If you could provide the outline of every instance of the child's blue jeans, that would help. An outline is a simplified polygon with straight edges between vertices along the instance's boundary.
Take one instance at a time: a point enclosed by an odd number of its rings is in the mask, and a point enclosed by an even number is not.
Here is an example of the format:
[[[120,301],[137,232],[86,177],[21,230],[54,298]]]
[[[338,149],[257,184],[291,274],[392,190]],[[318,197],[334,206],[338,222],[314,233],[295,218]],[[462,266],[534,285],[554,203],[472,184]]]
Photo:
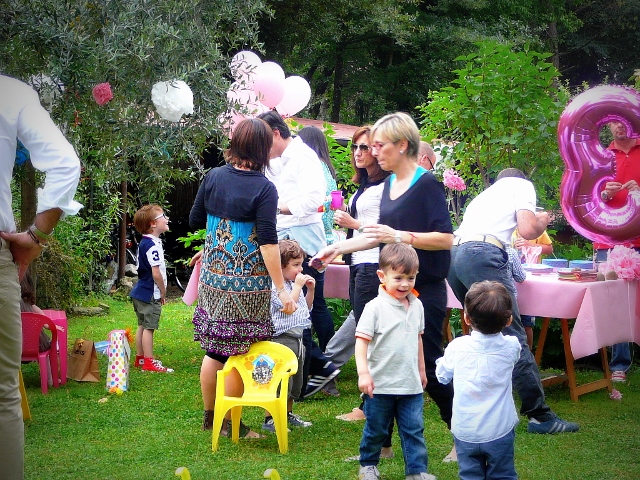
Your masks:
[[[492,479],[509,480],[517,480],[518,476],[515,470],[514,461],[515,429],[512,429],[509,433],[502,437],[492,441],[483,443],[471,443],[462,441],[454,437],[454,441],[458,458],[459,476],[460,480],[488,480]]]
[[[381,449],[388,434],[388,427],[393,418],[396,418],[405,464],[405,475],[417,474],[427,472],[428,456],[424,437],[423,408],[424,402],[423,393],[412,395],[394,395],[374,394],[373,398],[366,396],[364,403],[364,410],[366,421],[360,446],[360,466],[378,465]]]

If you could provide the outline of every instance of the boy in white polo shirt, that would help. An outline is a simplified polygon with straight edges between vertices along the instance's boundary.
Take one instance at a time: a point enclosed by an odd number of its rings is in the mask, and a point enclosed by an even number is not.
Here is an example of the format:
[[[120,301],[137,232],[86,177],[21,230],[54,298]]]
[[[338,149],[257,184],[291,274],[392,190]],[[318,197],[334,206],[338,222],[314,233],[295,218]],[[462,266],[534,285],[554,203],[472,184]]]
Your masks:
[[[387,436],[390,422],[396,420],[402,445],[407,480],[435,480],[434,476],[427,474],[427,451],[423,433],[423,390],[427,383],[421,337],[424,327],[424,310],[413,289],[419,264],[418,256],[413,248],[406,244],[387,244],[380,253],[378,276],[382,284],[379,288],[378,296],[366,305],[356,329],[356,344],[355,351],[359,389],[364,395],[364,409],[366,421],[360,446],[359,480],[379,480],[379,473],[377,468],[383,443]]]

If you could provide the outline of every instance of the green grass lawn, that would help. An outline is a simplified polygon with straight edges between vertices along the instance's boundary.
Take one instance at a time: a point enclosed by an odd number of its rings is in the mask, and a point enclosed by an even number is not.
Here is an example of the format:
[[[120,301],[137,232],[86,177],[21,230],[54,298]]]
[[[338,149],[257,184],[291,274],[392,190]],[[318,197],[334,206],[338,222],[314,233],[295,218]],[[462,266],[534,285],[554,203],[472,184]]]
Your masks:
[[[201,432],[202,408],[198,374],[203,352],[192,340],[191,309],[177,300],[166,305],[155,340],[156,355],[168,366],[176,370],[173,374],[147,373],[133,370],[130,379],[130,390],[119,397],[107,394],[105,387],[106,357],[99,355],[101,383],[78,383],[71,380],[59,389],[50,388],[48,396],[40,392],[37,363],[23,365],[23,372],[33,419],[26,422],[26,479],[172,479],[177,467],[188,466],[193,480],[259,479],[267,468],[277,468],[283,480],[357,479],[358,463],[345,463],[344,458],[357,454],[363,424],[336,420],[335,416],[349,411],[358,404],[357,378],[353,361],[347,364],[338,379],[341,398],[331,398],[320,394],[295,406],[294,411],[315,424],[309,429],[293,429],[289,437],[290,449],[287,455],[279,455],[275,434],[261,440],[241,441],[239,446],[222,437],[218,453],[211,452],[211,432]],[[522,480],[569,479],[640,479],[640,371],[633,369],[626,384],[616,385],[623,395],[622,401],[610,400],[605,389],[584,395],[578,403],[571,402],[567,388],[557,386],[547,389],[547,401],[562,418],[581,423],[580,433],[550,436],[528,434],[524,417],[517,428],[516,449],[516,468]],[[79,335],[97,341],[106,340],[110,330],[131,327],[135,332],[135,318],[131,304],[110,301],[110,314],[100,317],[73,317],[69,319],[69,344]],[[457,478],[457,464],[440,462],[452,447],[452,440],[432,401],[425,404],[425,435],[429,452],[429,471],[441,480]],[[397,435],[394,440],[395,459],[381,461],[380,468],[383,480],[404,479],[404,467]],[[260,427],[264,413],[256,407],[243,411],[243,420],[255,429]],[[597,371],[578,372],[580,382],[597,378]],[[106,404],[97,401],[108,396]]]

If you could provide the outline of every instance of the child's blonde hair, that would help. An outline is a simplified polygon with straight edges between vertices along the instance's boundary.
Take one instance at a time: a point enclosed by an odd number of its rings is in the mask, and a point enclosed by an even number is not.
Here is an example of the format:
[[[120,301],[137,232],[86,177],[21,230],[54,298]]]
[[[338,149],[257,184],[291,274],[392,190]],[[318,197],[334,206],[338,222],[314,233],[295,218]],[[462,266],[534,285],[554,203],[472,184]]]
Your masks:
[[[155,204],[148,204],[143,206],[135,213],[134,218],[134,225],[137,231],[141,234],[146,234],[150,232],[151,228],[151,224],[154,220],[163,210],[159,205]]]

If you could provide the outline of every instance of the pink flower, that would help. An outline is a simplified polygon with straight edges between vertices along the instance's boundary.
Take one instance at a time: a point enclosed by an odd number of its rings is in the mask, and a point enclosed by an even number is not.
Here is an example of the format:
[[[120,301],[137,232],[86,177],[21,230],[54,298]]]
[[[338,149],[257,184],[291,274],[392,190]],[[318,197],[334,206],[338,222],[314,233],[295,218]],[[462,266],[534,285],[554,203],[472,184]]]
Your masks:
[[[640,278],[640,254],[631,248],[620,245],[616,245],[613,249],[609,251],[607,261],[603,264],[601,264],[599,270],[602,272],[611,271],[615,271],[619,279],[632,280]]]
[[[621,400],[622,398],[622,394],[616,389],[612,389],[612,391],[609,396],[610,396],[611,399],[616,400]]]
[[[446,187],[456,191],[462,191],[466,189],[466,185],[463,179],[452,169],[448,169],[443,172],[443,182]]]
[[[93,97],[97,104],[101,106],[105,105],[108,102],[113,98],[113,95],[110,84],[108,82],[104,82],[96,85],[92,91]]]

